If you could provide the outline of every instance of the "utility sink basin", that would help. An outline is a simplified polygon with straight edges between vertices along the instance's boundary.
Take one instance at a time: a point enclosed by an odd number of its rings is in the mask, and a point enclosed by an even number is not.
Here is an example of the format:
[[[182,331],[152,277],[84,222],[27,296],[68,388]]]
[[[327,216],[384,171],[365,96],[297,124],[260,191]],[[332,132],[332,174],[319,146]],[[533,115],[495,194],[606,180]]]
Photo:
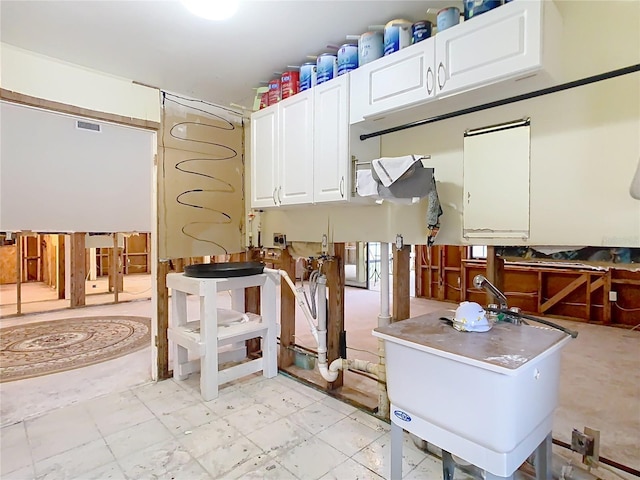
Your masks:
[[[373,335],[385,340],[388,396],[392,405],[391,420],[427,441],[495,474],[508,477],[551,431],[554,411],[558,397],[561,349],[572,338],[558,330],[544,327],[499,323],[487,332],[459,332],[439,317],[452,317],[452,311],[441,311],[398,322],[374,330]]]

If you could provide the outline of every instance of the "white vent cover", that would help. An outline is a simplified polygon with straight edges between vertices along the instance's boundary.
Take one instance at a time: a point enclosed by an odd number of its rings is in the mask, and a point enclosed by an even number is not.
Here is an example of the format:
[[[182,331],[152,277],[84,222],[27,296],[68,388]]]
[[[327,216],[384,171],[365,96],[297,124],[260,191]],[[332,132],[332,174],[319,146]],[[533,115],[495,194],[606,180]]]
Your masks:
[[[96,132],[101,132],[101,125],[99,124],[89,122],[80,120],[76,120],[76,128],[81,129],[88,130]]]

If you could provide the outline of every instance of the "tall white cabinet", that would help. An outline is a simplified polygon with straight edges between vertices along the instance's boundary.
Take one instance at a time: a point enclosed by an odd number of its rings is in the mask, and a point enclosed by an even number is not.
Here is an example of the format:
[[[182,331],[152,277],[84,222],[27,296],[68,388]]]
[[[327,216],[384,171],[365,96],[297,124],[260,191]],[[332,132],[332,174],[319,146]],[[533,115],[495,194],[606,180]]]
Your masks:
[[[251,175],[252,207],[259,208],[312,202],[313,196],[313,139],[313,97],[310,91],[290,97],[275,105],[252,114],[251,137]]]
[[[279,174],[280,184],[277,191],[276,196],[279,205],[287,205],[305,203],[311,203],[313,199],[313,148],[314,120],[313,97],[309,91],[285,99],[278,106],[279,165]]]
[[[279,168],[278,164],[279,159],[278,112],[277,108],[259,110],[251,115],[251,190],[252,194],[251,201],[252,207],[257,208],[273,206],[277,206],[277,190],[279,186]]]
[[[313,170],[315,182],[314,187],[314,202],[327,202],[348,200],[350,193],[349,184],[350,180],[349,133],[349,118],[348,77],[344,75],[330,81],[314,87],[314,121],[313,149],[314,155]]]

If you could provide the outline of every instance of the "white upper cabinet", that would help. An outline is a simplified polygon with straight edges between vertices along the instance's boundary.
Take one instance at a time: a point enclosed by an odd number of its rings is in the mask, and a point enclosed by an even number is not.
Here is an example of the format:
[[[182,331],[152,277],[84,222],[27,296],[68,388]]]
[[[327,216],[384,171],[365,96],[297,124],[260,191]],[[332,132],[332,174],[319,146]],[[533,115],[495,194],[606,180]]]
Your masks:
[[[516,0],[437,34],[436,39],[437,84],[438,94],[450,93],[490,84],[503,79],[522,76],[543,68],[543,49],[544,15],[550,23],[558,21],[558,14],[552,1],[525,0]]]
[[[562,19],[553,0],[515,0],[438,33],[428,39],[360,67],[351,73],[350,124],[376,120],[376,127],[394,125],[394,119],[409,122],[428,116],[445,114],[458,109],[469,107],[550,86],[556,80],[560,56],[560,41],[562,33]]]
[[[313,97],[310,91],[301,93],[252,114],[251,119],[251,152],[252,208],[258,208],[308,203],[313,201]]]
[[[349,199],[350,193],[350,186],[349,125],[349,92],[348,75],[343,75],[328,82],[318,85],[312,89],[314,93],[314,134],[313,138],[314,152],[313,170],[314,174],[314,202],[344,201]]]
[[[435,96],[435,36],[370,63],[366,64],[351,72],[351,103],[350,107],[351,123],[361,121],[387,111],[426,101]]]
[[[278,125],[277,106],[272,107],[261,110],[252,114],[251,119],[251,177],[252,187],[251,206],[256,208],[274,206],[278,205],[276,196],[279,183],[277,179],[278,173]]]
[[[280,169],[279,178],[280,182],[276,196],[279,204],[286,205],[313,202],[313,125],[314,119],[313,100],[312,91],[305,91],[281,101],[278,105],[279,111],[279,143],[280,147],[279,162]]]

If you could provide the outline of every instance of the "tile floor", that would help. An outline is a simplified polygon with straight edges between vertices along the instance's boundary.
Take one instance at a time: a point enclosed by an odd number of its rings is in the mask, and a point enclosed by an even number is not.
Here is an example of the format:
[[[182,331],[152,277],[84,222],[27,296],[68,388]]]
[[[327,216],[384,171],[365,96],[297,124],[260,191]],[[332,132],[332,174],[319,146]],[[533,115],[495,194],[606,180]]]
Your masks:
[[[150,348],[131,355],[82,369],[0,385],[0,477],[4,479],[48,479],[169,478],[190,480],[199,478],[346,479],[388,478],[389,431],[386,423],[281,374],[274,379],[251,376],[222,388],[219,399],[204,403],[199,395],[197,374],[184,383],[168,380],[155,384],[150,382]],[[602,430],[603,455],[635,468],[640,468],[640,332],[573,322],[558,322],[579,330],[581,335],[563,351],[559,406],[554,420],[554,435],[567,442],[571,429],[586,425]],[[353,347],[368,349],[377,312],[377,292],[347,288],[346,299],[348,328]],[[150,302],[135,302],[2,319],[2,327],[18,322],[103,314],[150,315]],[[407,436],[404,451],[404,479],[442,479],[440,460],[417,449]],[[411,309],[413,315],[453,305],[413,298]],[[602,470],[597,472],[604,479],[620,478]],[[455,478],[465,478],[460,471]]]
[[[222,387],[219,398],[208,402],[201,401],[196,375],[185,382],[166,381],[140,386],[70,405],[2,429],[1,478],[9,480],[34,479],[140,479],[144,478],[213,479],[376,479],[389,477],[388,447],[390,438],[388,425],[372,416],[280,374],[274,379],[252,376]],[[441,463],[436,457],[421,452],[407,436],[404,448],[404,471],[406,480],[440,477]]]

